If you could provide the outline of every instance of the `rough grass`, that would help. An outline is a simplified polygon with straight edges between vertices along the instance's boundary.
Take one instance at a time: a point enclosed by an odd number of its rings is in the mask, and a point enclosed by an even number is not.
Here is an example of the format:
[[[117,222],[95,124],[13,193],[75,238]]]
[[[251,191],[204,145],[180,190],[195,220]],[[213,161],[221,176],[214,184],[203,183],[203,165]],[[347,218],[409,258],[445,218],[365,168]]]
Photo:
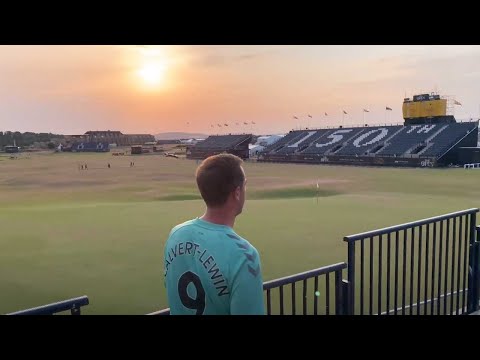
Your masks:
[[[109,154],[32,154],[29,159],[6,160],[0,162],[0,276],[0,314],[87,294],[91,300],[85,314],[141,314],[167,307],[163,283],[163,246],[170,229],[177,224],[202,214],[204,206],[195,187],[194,174],[197,162],[156,156],[134,156],[135,167],[129,168],[130,157],[113,157]],[[244,212],[237,220],[235,228],[259,250],[262,261],[264,281],[346,260],[346,246],[342,240],[347,235],[478,206],[480,171],[458,169],[443,170],[421,169],[359,168],[351,167],[245,163],[248,180],[247,201]],[[89,171],[79,171],[77,164],[87,161]],[[320,195],[317,204],[317,180],[320,184]],[[106,169],[107,162],[111,163],[112,169]]]

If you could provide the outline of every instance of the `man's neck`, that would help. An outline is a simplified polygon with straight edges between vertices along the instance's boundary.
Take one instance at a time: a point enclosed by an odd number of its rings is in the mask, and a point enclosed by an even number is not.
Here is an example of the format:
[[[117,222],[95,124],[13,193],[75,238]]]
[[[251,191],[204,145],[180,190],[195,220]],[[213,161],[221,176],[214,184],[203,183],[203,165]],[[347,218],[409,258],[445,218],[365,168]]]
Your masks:
[[[214,224],[223,225],[233,228],[235,223],[235,215],[223,208],[208,208],[204,214],[200,219]]]

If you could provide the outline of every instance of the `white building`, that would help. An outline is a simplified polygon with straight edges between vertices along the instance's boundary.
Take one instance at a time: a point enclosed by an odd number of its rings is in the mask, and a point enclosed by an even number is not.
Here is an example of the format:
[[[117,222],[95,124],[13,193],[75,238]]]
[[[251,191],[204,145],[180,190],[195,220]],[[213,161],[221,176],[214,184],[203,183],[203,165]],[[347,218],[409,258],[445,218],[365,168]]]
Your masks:
[[[258,156],[259,153],[265,149],[265,147],[261,145],[257,145],[249,144],[249,157],[250,157]]]
[[[285,136],[286,135],[268,135],[266,136],[262,136],[258,137],[257,142],[256,141],[255,145],[260,145],[264,147],[270,146]]]

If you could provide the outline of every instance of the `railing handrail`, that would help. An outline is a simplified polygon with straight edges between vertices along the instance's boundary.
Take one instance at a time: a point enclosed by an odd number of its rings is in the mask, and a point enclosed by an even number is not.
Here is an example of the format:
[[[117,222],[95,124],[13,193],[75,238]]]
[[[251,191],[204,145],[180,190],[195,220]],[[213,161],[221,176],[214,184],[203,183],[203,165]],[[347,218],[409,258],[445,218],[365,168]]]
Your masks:
[[[415,304],[407,305],[404,307],[405,311],[408,309],[413,309],[419,306],[424,306],[436,301],[438,301],[443,298],[447,298],[449,296],[455,295],[459,294],[464,293],[463,289],[460,289],[462,290],[450,292],[446,294],[441,294],[439,298],[437,297],[430,299],[421,301],[420,304]],[[385,315],[397,312],[402,312],[404,308],[400,307],[396,309],[390,309],[392,310],[382,312],[380,315]],[[465,314],[467,311],[467,307],[462,307],[462,314]],[[468,292],[468,289],[465,289],[465,293]],[[443,314],[446,315],[448,314]]]
[[[66,300],[45,305],[27,309],[11,313],[5,315],[51,315],[55,313],[71,310],[78,311],[81,307],[89,304],[88,296],[83,296]]]
[[[479,208],[473,208],[464,210],[443,215],[420,220],[384,228],[366,232],[356,234],[343,237],[345,242],[351,242],[367,238],[386,234],[410,228],[444,220],[460,216],[465,215],[471,214],[479,212]]]
[[[165,308],[167,309],[164,309],[150,313],[146,314],[147,315],[169,315],[170,313],[170,308]]]
[[[292,283],[305,280],[314,277],[342,270],[347,268],[347,264],[344,262],[340,262],[342,263],[338,263],[311,270],[296,274],[264,282],[263,287],[264,290],[267,290],[281,286]]]

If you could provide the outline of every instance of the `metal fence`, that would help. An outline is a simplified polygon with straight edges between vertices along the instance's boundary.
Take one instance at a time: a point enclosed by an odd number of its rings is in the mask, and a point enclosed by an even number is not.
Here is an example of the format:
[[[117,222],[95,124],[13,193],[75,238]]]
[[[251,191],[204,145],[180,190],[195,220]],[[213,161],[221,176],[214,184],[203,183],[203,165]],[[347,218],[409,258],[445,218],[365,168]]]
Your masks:
[[[267,315],[295,315],[299,314],[328,315],[334,314],[339,315],[343,314],[345,305],[343,298],[342,271],[347,268],[347,263],[339,263],[265,282],[263,285],[266,310]],[[170,315],[170,309],[163,310],[154,312],[147,315]],[[299,301],[299,307],[296,306]]]
[[[424,314],[439,315],[467,313],[478,307],[478,290],[475,286],[479,283],[478,270],[478,255],[475,234],[476,214],[479,209],[470,209],[427,219],[345,237],[344,241],[348,242],[348,314],[403,314]]]
[[[342,290],[342,270],[348,267],[346,263],[339,263],[270,281],[264,283],[264,290],[266,294],[266,311],[268,315],[278,314],[285,315],[290,310],[290,315],[295,315],[299,313],[303,315],[311,314],[316,315],[320,314],[327,315],[335,314],[341,316],[344,312],[344,306]],[[298,297],[297,294],[301,294],[301,312],[296,306]],[[310,282],[311,287],[307,286]]]
[[[88,305],[89,301],[87,296],[82,296],[80,297],[74,298],[55,303],[28,309],[7,314],[8,315],[51,315],[62,312],[66,311],[70,311],[71,315],[81,315],[81,307]]]

